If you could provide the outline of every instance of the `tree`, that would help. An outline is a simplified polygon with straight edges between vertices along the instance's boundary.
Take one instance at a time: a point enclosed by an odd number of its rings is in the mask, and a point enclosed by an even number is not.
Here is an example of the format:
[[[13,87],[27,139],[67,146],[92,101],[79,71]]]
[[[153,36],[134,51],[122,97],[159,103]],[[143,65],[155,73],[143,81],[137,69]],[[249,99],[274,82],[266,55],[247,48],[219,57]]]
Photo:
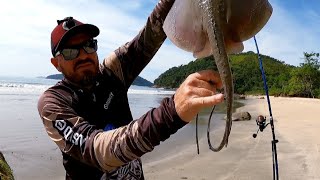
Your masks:
[[[231,68],[233,74],[234,92],[238,94],[264,94],[264,89],[263,82],[261,74],[259,67],[259,62],[256,54],[252,52],[246,52],[248,53],[243,53],[231,55],[229,57]],[[175,67],[168,70],[157,78],[154,82],[157,87],[175,88],[179,86],[184,79],[190,74],[197,71],[207,69],[212,69],[217,71],[216,65],[214,60],[212,56],[207,57],[199,59],[192,61],[186,65],[182,65],[179,67]],[[261,55],[263,59],[264,68],[266,73],[270,95],[285,95],[284,91],[289,82],[291,69],[296,68],[296,67],[286,64],[282,61],[277,60],[269,56]]]
[[[304,62],[300,64],[299,68],[293,70],[291,74],[292,76],[289,82],[288,91],[288,95],[295,96],[310,97],[314,98],[319,96],[320,82],[320,75],[319,66],[320,68],[319,59],[319,53],[308,53],[304,52]]]
[[[304,63],[301,63],[300,66],[304,66],[307,65],[313,67],[318,70],[319,70],[320,65],[319,62],[319,53],[313,53],[315,52],[309,53],[305,52],[303,53],[304,55]]]

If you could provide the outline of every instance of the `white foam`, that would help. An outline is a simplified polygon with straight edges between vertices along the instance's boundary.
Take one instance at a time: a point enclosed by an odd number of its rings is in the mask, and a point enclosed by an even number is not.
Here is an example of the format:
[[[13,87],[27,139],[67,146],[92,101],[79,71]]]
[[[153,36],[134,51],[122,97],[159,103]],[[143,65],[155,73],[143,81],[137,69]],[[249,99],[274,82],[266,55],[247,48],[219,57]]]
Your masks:
[[[175,93],[175,91],[161,89],[153,88],[137,88],[137,86],[133,87],[131,87],[128,92],[128,94],[147,94],[164,95],[171,95]]]
[[[55,84],[32,84],[18,83],[14,83],[0,82],[0,93],[3,94],[39,94],[39,95],[45,91],[45,90],[54,85]],[[175,93],[175,91],[162,89],[138,86],[131,86],[129,90],[128,89],[128,94],[136,94],[163,95],[171,95]]]
[[[27,84],[23,84],[5,83],[0,83],[0,93],[3,94],[40,94],[50,87],[52,85],[39,85]]]

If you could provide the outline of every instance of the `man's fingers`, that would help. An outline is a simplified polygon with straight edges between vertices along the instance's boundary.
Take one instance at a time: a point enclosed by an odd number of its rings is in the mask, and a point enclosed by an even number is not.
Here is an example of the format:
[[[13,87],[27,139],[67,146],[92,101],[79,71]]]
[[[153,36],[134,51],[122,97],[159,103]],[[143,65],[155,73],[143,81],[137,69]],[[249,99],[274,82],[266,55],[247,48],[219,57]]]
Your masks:
[[[217,88],[220,89],[222,88],[222,83],[220,77],[218,73],[211,70],[206,70],[191,74],[187,78],[180,86],[177,90],[174,97],[176,111],[180,118],[185,121],[188,122],[203,108],[219,104],[224,100],[224,94],[215,94]]]
[[[222,81],[221,81],[219,73],[214,71],[208,70],[203,70],[205,71],[200,71],[193,74],[196,79],[197,77],[197,79],[212,83],[212,84],[216,85],[217,88],[220,89],[222,88]]]
[[[211,106],[215,105],[223,101],[224,99],[224,95],[222,94],[216,94],[214,95],[205,97],[201,97],[195,98],[193,100],[194,105],[199,106],[197,107]]]
[[[195,83],[193,84],[195,87],[202,88],[212,91],[214,91],[215,93],[217,86],[217,85],[211,82],[206,81],[202,80],[197,79],[199,80],[193,82]]]
[[[199,88],[194,88],[193,91],[194,97],[204,97],[211,96],[215,94],[216,94],[216,89],[214,88],[209,89],[205,88],[201,88],[203,87]]]

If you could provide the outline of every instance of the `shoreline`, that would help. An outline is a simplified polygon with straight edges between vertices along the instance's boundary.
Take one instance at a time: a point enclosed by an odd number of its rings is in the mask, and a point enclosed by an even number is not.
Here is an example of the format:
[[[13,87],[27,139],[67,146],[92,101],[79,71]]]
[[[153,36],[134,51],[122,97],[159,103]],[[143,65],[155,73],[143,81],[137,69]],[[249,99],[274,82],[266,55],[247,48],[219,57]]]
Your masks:
[[[272,139],[270,125],[264,131],[259,133],[257,138],[252,138],[252,134],[256,132],[258,128],[254,119],[260,114],[268,116],[269,113],[266,99],[260,99],[260,96],[250,96],[243,100],[245,106],[238,108],[236,112],[248,111],[252,117],[251,121],[234,122],[230,135],[228,147],[219,152],[211,152],[208,148],[205,136],[200,141],[200,155],[196,154],[196,148],[193,144],[182,149],[177,150],[175,155],[158,161],[144,163],[144,170],[146,179],[189,179],[200,180],[221,179],[225,180],[240,179],[257,179],[268,180],[273,178],[271,141]],[[316,113],[320,106],[320,99],[296,98],[270,97],[274,118],[276,138],[279,140],[277,147],[279,166],[279,173],[280,179],[300,180],[301,179],[320,179],[320,172],[317,171],[320,167],[320,145],[319,134],[320,122],[313,121],[318,119]]]
[[[262,99],[258,96],[247,96],[245,100],[236,100],[244,103],[244,106],[237,108],[236,112],[249,112],[253,119],[249,121],[234,121],[230,135],[228,147],[219,152],[211,152],[208,147],[206,133],[206,123],[199,128],[199,136],[200,154],[197,154],[194,123],[188,124],[166,141],[157,146],[152,152],[145,154],[142,158],[145,178],[149,180],[166,179],[182,179],[207,180],[216,179],[221,180],[246,179],[258,179],[267,180],[272,179],[272,168],[271,131],[269,125],[263,132],[259,132],[258,137],[253,140],[252,136],[257,130],[255,119],[260,114],[268,116],[268,107],[266,99]],[[61,154],[56,146],[47,136],[37,115],[36,109],[30,106],[29,98],[31,102],[37,102],[30,96],[10,100],[10,106],[1,106],[6,119],[10,119],[10,123],[5,122],[6,128],[2,130],[0,149],[3,153],[14,174],[16,179],[34,180],[41,179],[65,179],[65,174]],[[298,180],[303,179],[320,179],[320,162],[320,144],[319,133],[320,123],[316,113],[320,107],[320,99],[298,98],[270,97],[274,118],[276,138],[280,141],[277,145],[278,154],[280,179]],[[223,121],[213,121],[215,128],[210,129],[220,137],[224,131]],[[216,113],[213,118],[221,119],[224,115]],[[17,130],[17,122],[23,129]],[[25,119],[33,119],[26,123]],[[17,118],[16,111],[20,112]]]

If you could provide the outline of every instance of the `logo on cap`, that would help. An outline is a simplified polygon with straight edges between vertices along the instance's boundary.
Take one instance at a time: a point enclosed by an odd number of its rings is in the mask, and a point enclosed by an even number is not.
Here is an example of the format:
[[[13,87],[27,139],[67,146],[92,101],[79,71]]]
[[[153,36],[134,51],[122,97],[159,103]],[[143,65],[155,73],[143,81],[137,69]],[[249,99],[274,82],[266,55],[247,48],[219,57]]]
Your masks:
[[[74,17],[68,17],[64,19],[57,23],[60,24],[62,22],[63,22],[62,26],[64,30],[68,31],[69,29],[70,31],[70,28],[74,27],[76,24],[73,18]]]
[[[99,29],[94,25],[90,24],[84,24],[81,22],[77,20],[72,17],[67,17],[62,20],[57,20],[58,25],[55,27],[51,34],[51,48],[52,54],[54,57],[56,53],[71,36],[77,33],[84,33],[88,34],[92,37],[96,37],[99,33]]]

